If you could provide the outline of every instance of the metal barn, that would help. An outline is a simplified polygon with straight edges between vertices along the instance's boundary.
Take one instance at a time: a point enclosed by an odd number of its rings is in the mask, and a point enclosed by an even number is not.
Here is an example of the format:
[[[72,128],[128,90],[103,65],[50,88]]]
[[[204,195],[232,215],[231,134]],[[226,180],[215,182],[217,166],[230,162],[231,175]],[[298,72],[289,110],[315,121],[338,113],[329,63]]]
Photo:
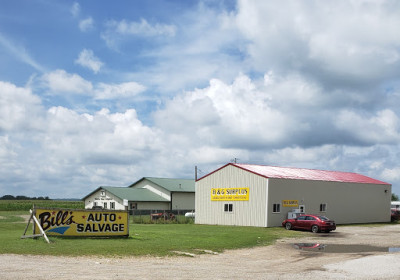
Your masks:
[[[269,227],[281,226],[282,221],[287,218],[289,213],[303,213],[324,215],[334,220],[339,224],[385,222],[390,222],[391,185],[387,183],[356,173],[318,170],[230,163],[197,180],[195,186],[196,195],[195,199],[196,219],[197,224],[231,225],[244,226]]]

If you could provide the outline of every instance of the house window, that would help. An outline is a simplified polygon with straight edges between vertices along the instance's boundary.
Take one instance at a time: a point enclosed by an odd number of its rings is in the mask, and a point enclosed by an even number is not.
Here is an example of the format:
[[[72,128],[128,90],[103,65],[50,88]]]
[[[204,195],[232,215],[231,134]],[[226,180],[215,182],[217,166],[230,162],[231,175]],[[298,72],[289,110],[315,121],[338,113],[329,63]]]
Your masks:
[[[104,202],[104,209],[107,209],[107,202]]]
[[[322,203],[321,205],[320,203],[320,212],[326,212],[327,210],[327,204],[326,203]]]
[[[110,209],[115,209],[115,202],[110,202]]]
[[[233,204],[224,204],[224,212],[233,212]]]
[[[97,206],[97,202],[93,202],[93,206]]]
[[[101,196],[105,196],[105,191],[101,191]]]
[[[277,204],[273,204],[273,213],[280,213],[280,205],[278,202]]]

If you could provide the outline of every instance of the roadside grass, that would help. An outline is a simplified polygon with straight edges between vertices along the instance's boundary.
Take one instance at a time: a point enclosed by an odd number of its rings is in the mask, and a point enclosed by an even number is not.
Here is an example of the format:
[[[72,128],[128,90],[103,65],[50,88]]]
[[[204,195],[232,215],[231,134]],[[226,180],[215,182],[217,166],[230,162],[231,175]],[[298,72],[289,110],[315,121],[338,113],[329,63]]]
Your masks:
[[[27,223],[19,216],[28,214],[23,211],[0,211],[0,254],[22,254],[68,256],[85,256],[94,255],[108,257],[145,256],[166,256],[177,255],[173,252],[183,252],[195,254],[200,254],[207,250],[215,252],[220,252],[231,249],[248,248],[258,246],[265,246],[273,244],[277,239],[301,236],[305,233],[294,231],[288,231],[283,228],[265,228],[230,226],[219,226],[188,224],[130,224],[130,236],[126,238],[73,238],[49,237],[51,244],[46,243],[44,238],[34,238],[21,239]],[[32,234],[31,225],[28,230],[27,235]]]

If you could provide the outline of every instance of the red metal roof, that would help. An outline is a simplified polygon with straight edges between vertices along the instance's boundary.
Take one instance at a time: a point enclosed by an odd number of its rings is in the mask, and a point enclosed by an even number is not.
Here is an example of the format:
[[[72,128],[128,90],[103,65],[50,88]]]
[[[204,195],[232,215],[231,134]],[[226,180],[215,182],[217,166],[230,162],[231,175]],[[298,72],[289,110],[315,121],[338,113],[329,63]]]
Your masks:
[[[389,184],[360,174],[348,172],[330,171],[299,168],[281,167],[259,165],[245,164],[238,164],[230,163],[217,170],[219,170],[229,165],[231,165],[240,168],[261,176],[268,178],[296,179],[307,180],[329,181],[336,182],[359,183],[374,184],[391,185]]]

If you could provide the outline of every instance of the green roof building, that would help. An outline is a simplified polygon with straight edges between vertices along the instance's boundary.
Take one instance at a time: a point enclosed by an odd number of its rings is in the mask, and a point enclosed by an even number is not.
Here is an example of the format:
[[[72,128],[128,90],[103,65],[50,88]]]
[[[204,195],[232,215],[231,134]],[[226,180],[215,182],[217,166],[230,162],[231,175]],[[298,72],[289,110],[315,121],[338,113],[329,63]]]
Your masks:
[[[193,211],[195,203],[195,181],[191,179],[174,179],[164,178],[145,177],[132,184],[127,187],[119,187],[101,186],[83,198],[85,202],[85,208],[89,209],[100,206],[104,209],[127,210],[184,210]]]

